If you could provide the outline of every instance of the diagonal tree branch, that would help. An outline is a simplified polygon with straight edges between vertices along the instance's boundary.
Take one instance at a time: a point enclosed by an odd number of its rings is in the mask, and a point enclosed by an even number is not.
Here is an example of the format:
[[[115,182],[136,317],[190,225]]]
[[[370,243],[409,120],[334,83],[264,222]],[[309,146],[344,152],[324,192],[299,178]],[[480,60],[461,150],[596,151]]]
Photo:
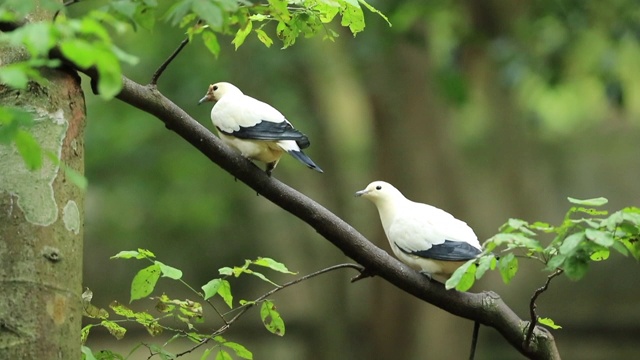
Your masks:
[[[320,234],[341,250],[346,255],[365,267],[367,272],[381,277],[402,290],[455,315],[469,319],[494,328],[515,348],[527,357],[534,359],[560,359],[553,336],[544,328],[535,327],[532,336],[531,346],[524,348],[525,332],[528,322],[522,320],[494,292],[472,293],[464,293],[446,290],[442,284],[426,280],[424,276],[406,266],[370,242],[351,226],[316,202],[274,178],[268,176],[256,166],[226,146],[206,128],[192,118],[183,110],[161,94],[154,86],[138,84],[123,76],[123,88],[117,98],[146,112],[155,116],[165,123],[166,127],[174,131],[219,166],[280,207],[288,211],[310,225]]]

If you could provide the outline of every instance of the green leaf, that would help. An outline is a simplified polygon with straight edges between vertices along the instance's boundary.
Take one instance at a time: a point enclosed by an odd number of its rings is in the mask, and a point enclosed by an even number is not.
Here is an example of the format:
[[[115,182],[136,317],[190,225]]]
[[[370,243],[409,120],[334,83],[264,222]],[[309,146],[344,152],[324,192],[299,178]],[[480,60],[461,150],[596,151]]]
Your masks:
[[[175,354],[169,352],[163,347],[158,346],[154,344],[151,344],[147,346],[152,353],[157,353],[157,355],[159,355],[161,360],[173,360],[177,358]]]
[[[220,51],[220,45],[215,34],[216,33],[214,33],[210,31],[204,31],[202,34],[202,38],[205,45],[210,52],[216,57],[219,55]]]
[[[268,331],[279,336],[284,336],[285,332],[285,327],[284,322],[279,313],[276,309],[275,305],[269,300],[265,300],[262,304],[260,314],[262,321]]]
[[[619,241],[615,241],[612,247],[614,249],[624,256],[628,256],[628,251],[623,242]]]
[[[614,239],[610,232],[606,232],[594,229],[586,229],[585,234],[586,238],[601,246],[608,247],[612,246],[614,243]]]
[[[129,308],[121,304],[117,301],[112,301],[109,306],[116,314],[129,318],[134,318],[135,316],[135,312]]]
[[[221,9],[216,2],[214,2],[207,0],[194,0],[192,6],[192,10],[211,27],[214,29],[221,29],[223,25],[223,14]]]
[[[238,30],[232,42],[235,46],[235,50],[237,50],[244,42],[249,33],[251,32],[252,28],[252,22],[248,21],[246,25]]]
[[[82,359],[85,360],[96,360],[96,359],[91,350],[91,349],[83,345],[81,347]]]
[[[233,269],[229,267],[224,267],[219,269],[219,274],[221,275],[225,275],[229,276],[233,274]]]
[[[133,279],[131,286],[131,294],[130,303],[134,300],[140,299],[145,297],[152,293],[157,282],[161,274],[161,270],[159,265],[154,264],[150,266],[141,270],[137,273]]]
[[[87,69],[96,63],[97,56],[99,56],[94,45],[86,40],[75,38],[63,40],[60,45],[60,49],[63,55],[81,69]]]
[[[233,307],[232,302],[233,301],[233,297],[231,291],[230,283],[228,281],[223,279],[217,291],[218,293],[223,299],[227,305],[231,308]]]
[[[29,79],[26,72],[23,64],[11,64],[0,67],[0,83],[5,84],[13,88],[20,89],[26,89]]]
[[[112,321],[106,320],[102,320],[101,325],[107,329],[112,336],[119,340],[123,338],[127,330],[123,327]]]
[[[580,244],[583,241],[585,233],[582,231],[570,235],[563,240],[561,246],[560,244],[559,250],[560,254],[567,255],[575,251],[575,250]]]
[[[488,269],[495,269],[497,262],[496,258],[493,254],[489,254],[479,258],[478,263],[478,267],[475,275],[476,279],[480,279]]]
[[[363,11],[357,1],[349,0],[344,0],[343,7],[341,25],[349,27],[350,30],[354,36],[358,33],[364,30],[365,24]]]
[[[38,169],[42,166],[43,158],[42,154],[42,150],[40,146],[33,136],[28,132],[19,128],[16,133],[14,138],[15,144],[18,150],[26,165],[30,170],[34,170]]]
[[[569,257],[565,260],[563,269],[568,278],[574,281],[581,279],[586,273],[588,269],[588,263],[586,259],[580,255],[576,255],[578,256],[573,256]]]
[[[160,268],[163,277],[167,277],[175,280],[179,280],[182,276],[183,275],[182,271],[176,268],[166,265],[159,261],[155,261],[155,265],[156,263]]]
[[[99,95],[103,98],[107,100],[111,99],[119,93],[122,87],[122,79],[120,65],[117,58],[112,52],[104,50],[97,51],[99,58],[97,59],[96,66],[99,76],[98,87]]]
[[[129,259],[133,258],[138,259],[142,259],[146,257],[138,251],[132,250],[134,251],[121,251],[117,254],[109,258],[112,259]]]
[[[498,262],[498,268],[504,283],[508,284],[517,272],[518,268],[518,260],[513,253],[509,253],[509,254],[505,256],[500,258]]]
[[[273,40],[261,29],[256,29],[255,31],[259,40],[260,41],[267,47],[269,48],[273,43]]]
[[[204,300],[206,300],[216,295],[221,285],[222,281],[222,279],[213,279],[206,284],[201,287],[203,289],[204,293]]]
[[[569,202],[577,205],[590,206],[595,206],[595,207],[604,205],[608,203],[608,199],[601,197],[589,199],[582,200],[569,197],[567,198]]]
[[[72,168],[61,162],[60,165],[64,170],[66,177],[75,185],[82,190],[86,190],[88,187],[88,179],[83,175],[77,171]]]
[[[224,341],[223,346],[227,347],[233,350],[238,357],[245,359],[252,360],[253,358],[253,354],[247,349],[242,345],[234,342],[225,342]]]
[[[594,261],[600,261],[605,260],[609,258],[610,252],[608,249],[603,249],[595,252],[590,255],[590,259]]]
[[[208,348],[204,350],[202,356],[201,354],[200,360],[206,360],[209,356],[213,349],[214,348]]]
[[[150,259],[155,258],[155,254],[152,252],[146,249],[138,248],[138,252],[145,258],[149,258]]]
[[[258,259],[252,262],[254,264],[260,266],[267,267],[275,271],[282,272],[280,273],[294,274],[298,274],[295,272],[293,272],[288,269],[284,264],[276,261],[270,258],[263,257],[259,257]]]
[[[377,14],[385,20],[389,26],[390,28],[392,25],[388,18],[381,12],[375,8],[365,1],[363,0],[358,0],[359,3],[363,5],[370,11],[376,14]]]
[[[552,257],[551,257],[547,263],[547,270],[553,271],[555,269],[563,266],[565,259],[566,261],[566,256],[564,255],[556,255]]]
[[[547,326],[555,330],[556,329],[561,329],[562,327],[562,326],[555,324],[553,320],[549,318],[538,318],[538,322],[543,325]]]
[[[97,326],[97,324],[91,324],[84,326],[81,330],[81,343],[83,347],[87,339],[90,332],[90,329],[95,326]]]
[[[447,290],[454,288],[459,291],[465,291],[469,289],[473,284],[475,279],[475,275],[477,267],[475,264],[475,259],[473,259],[468,261],[462,265],[452,274],[450,278],[446,281],[445,286]]]
[[[229,353],[224,350],[220,349],[216,356],[215,360],[233,360],[233,359]]]
[[[278,284],[268,279],[264,274],[247,269],[244,271],[249,274],[253,275],[259,278],[264,281],[276,286],[280,286]]]

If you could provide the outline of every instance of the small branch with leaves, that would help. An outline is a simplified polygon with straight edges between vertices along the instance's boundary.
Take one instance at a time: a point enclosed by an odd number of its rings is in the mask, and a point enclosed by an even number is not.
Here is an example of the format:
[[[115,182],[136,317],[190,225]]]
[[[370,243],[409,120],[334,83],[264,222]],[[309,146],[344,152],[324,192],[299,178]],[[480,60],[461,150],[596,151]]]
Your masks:
[[[101,323],[91,324],[84,327],[82,333],[82,340],[84,345],[92,327],[103,326],[114,336],[119,339],[125,336],[126,330],[121,324],[128,323],[142,324],[152,337],[166,331],[173,333],[173,337],[161,346],[149,344],[140,344],[150,351],[149,359],[155,356],[175,358],[183,356],[213,341],[215,345],[204,350],[203,356],[216,349],[223,354],[229,349],[233,350],[238,357],[249,359],[253,357],[250,351],[240,344],[228,341],[221,336],[253,307],[260,305],[260,317],[266,329],[276,335],[283,336],[285,332],[285,323],[270,297],[280,291],[310,279],[336,270],[350,268],[361,272],[365,269],[357,264],[348,263],[331,266],[279,285],[252,268],[261,267],[281,273],[294,275],[285,265],[269,258],[259,258],[255,260],[246,260],[243,266],[225,267],[218,269],[221,277],[213,279],[201,287],[202,291],[197,290],[182,279],[182,271],[158,261],[150,250],[143,249],[132,251],[123,251],[115,255],[111,259],[138,259],[150,261],[151,265],[142,269],[134,276],[131,286],[131,302],[147,298],[152,294],[159,279],[165,277],[178,281],[198,297],[199,301],[173,299],[165,294],[148,298],[156,302],[155,308],[161,315],[156,317],[145,311],[137,312],[115,301],[109,306],[113,312],[124,318],[119,320],[111,320],[107,310],[97,308],[91,304],[93,295],[88,288],[83,295],[83,306],[86,317],[99,319]],[[237,278],[243,275],[252,275],[276,287],[251,301],[240,300],[238,308],[233,306],[233,296],[228,278]],[[223,322],[221,326],[207,334],[197,330],[196,325],[204,322],[204,314],[201,301],[206,302]],[[179,338],[186,338],[196,344],[177,354],[171,354],[165,349],[166,345]],[[211,301],[215,297],[221,299],[231,310],[223,314]],[[186,330],[163,324],[163,320],[176,320],[186,326]],[[90,353],[90,349],[82,348],[86,353]],[[235,314],[231,319],[225,318],[231,314]]]

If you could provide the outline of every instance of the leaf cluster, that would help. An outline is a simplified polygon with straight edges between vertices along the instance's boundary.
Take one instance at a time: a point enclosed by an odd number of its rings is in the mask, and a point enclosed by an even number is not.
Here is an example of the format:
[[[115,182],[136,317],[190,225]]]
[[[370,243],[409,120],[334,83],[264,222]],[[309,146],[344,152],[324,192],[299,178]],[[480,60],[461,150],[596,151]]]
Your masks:
[[[263,296],[255,300],[239,300],[239,307],[233,308],[233,296],[228,278],[232,277],[237,278],[244,274],[252,275],[280,289],[281,287],[261,273],[254,270],[250,267],[268,268],[280,273],[293,274],[285,265],[270,258],[259,258],[255,260],[246,260],[242,266],[226,267],[219,269],[221,277],[213,279],[201,287],[203,292],[197,290],[182,280],[182,271],[158,261],[151,251],[144,249],[129,251],[121,251],[111,259],[135,259],[149,261],[150,265],[138,271],[132,280],[130,302],[147,298],[153,293],[159,279],[164,277],[179,281],[197,296],[198,301],[187,299],[174,299],[165,294],[149,298],[155,301],[155,316],[147,311],[136,311],[116,301],[109,305],[111,312],[118,316],[117,320],[110,319],[109,310],[99,308],[91,304],[93,295],[88,288],[82,296],[85,317],[100,320],[83,328],[81,336],[84,359],[125,359],[121,355],[108,351],[95,354],[84,345],[92,328],[98,326],[104,328],[117,339],[123,338],[127,330],[122,324],[135,323],[143,326],[152,337],[167,331],[175,334],[161,346],[153,345],[140,345],[132,350],[129,355],[142,346],[146,346],[153,355],[157,355],[162,359],[174,359],[211,341],[215,344],[204,350],[200,359],[206,359],[213,351],[217,351],[216,359],[232,359],[230,351],[238,357],[244,359],[253,359],[252,353],[240,344],[226,340],[220,335],[229,329],[230,325],[251,307],[260,304],[260,318],[266,329],[276,335],[283,336],[285,332],[284,322],[272,301]],[[204,322],[203,302],[209,305],[224,323],[220,328],[207,332],[200,331],[197,327]],[[181,354],[172,354],[165,349],[166,345],[178,339],[187,339],[193,343],[192,348]],[[231,309],[227,312],[222,314],[211,300],[217,295]],[[171,325],[170,320],[179,323],[178,328]],[[227,321],[227,315],[236,313],[231,319]]]
[[[640,208],[628,207],[610,214],[605,210],[598,209],[607,203],[607,198],[598,198],[583,200],[567,198],[572,205],[568,210],[561,224],[555,226],[539,221],[531,223],[518,219],[511,219],[500,228],[500,232],[485,242],[483,255],[476,259],[469,261],[459,268],[446,283],[447,289],[455,288],[460,291],[466,291],[488,270],[498,269],[504,282],[509,283],[518,272],[518,258],[522,258],[536,260],[544,266],[544,270],[551,273],[559,270],[571,280],[580,280],[586,273],[590,263],[608,259],[612,250],[624,256],[631,256],[640,261]],[[547,245],[543,246],[539,238],[540,234],[553,237]],[[497,250],[502,255],[496,256]]]

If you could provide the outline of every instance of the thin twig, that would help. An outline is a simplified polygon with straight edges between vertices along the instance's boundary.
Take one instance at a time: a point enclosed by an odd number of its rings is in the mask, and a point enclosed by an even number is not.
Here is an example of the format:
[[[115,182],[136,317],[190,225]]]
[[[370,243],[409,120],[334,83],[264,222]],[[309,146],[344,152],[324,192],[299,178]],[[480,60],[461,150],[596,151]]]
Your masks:
[[[64,6],[66,7],[72,5],[76,3],[78,3],[82,0],[68,0],[64,2],[63,5]]]
[[[548,276],[546,281],[544,285],[536,290],[533,295],[530,301],[530,307],[529,305],[531,320],[527,332],[527,334],[525,338],[524,347],[528,349],[531,344],[531,340],[535,326],[536,326],[538,317],[536,311],[536,301],[539,295],[546,291],[549,285],[551,280],[558,275],[562,274],[563,270],[559,268],[552,273]]]
[[[474,360],[478,337],[479,333],[480,323],[477,321],[475,321],[473,330],[471,346],[469,360]]]
[[[159,78],[166,69],[170,63],[174,60],[181,51],[189,42],[189,38],[188,37],[183,40],[177,48],[160,66],[155,72],[152,77],[150,83],[151,86],[155,87]]]
[[[288,287],[317,276],[334,270],[345,268],[352,268],[357,270],[360,272],[364,271],[364,267],[358,264],[350,263],[343,263],[325,268],[286,283],[273,289],[254,300],[245,304],[238,308],[240,311],[222,327],[218,329],[209,336],[198,343],[191,348],[175,355],[177,357],[179,357],[192,352],[206,343],[214,337],[225,332],[229,327],[252,307],[257,304],[263,301],[275,293]]]

